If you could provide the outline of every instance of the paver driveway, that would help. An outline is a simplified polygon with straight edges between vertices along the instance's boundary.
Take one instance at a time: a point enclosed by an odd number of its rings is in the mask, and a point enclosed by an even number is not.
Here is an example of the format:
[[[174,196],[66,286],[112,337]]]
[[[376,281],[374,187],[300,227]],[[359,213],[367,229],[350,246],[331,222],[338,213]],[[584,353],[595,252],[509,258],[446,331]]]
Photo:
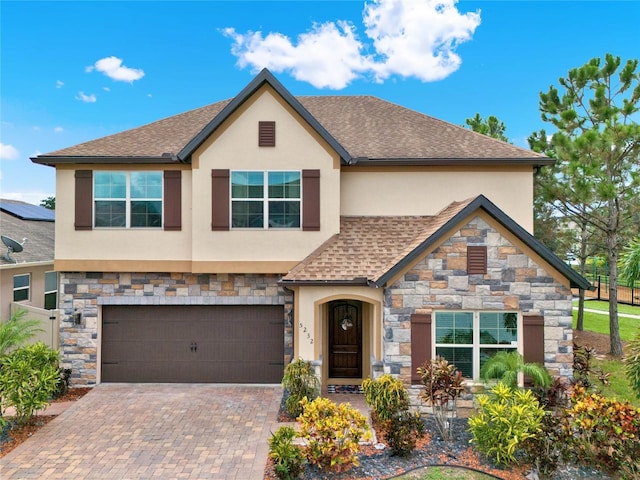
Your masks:
[[[275,420],[283,390],[278,386],[248,386],[165,384],[104,384],[98,386],[0,461],[0,479],[181,479],[262,479],[268,452],[268,437],[279,428]]]

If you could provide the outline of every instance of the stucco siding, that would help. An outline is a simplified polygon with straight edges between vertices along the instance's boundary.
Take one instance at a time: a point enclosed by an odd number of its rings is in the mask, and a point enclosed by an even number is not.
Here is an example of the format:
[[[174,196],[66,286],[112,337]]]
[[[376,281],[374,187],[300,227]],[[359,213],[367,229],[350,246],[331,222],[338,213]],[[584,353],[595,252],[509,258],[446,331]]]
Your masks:
[[[353,167],[343,169],[341,180],[341,215],[434,215],[453,201],[459,201],[482,194],[489,198],[510,217],[528,231],[533,233],[533,173],[531,167],[491,168],[436,167],[406,168],[401,171],[397,169],[383,168],[378,169]]]

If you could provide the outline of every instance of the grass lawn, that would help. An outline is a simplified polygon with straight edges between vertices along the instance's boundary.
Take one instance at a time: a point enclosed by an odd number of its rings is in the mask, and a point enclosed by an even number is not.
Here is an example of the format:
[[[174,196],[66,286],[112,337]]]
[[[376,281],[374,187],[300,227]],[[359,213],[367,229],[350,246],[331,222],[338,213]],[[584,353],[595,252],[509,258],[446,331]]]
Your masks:
[[[606,311],[604,312],[608,312],[609,307],[609,303],[605,301],[591,300],[585,300],[585,308]],[[622,304],[618,304],[618,312],[621,313],[640,315],[640,307]],[[573,301],[574,306],[578,306],[578,299]]]
[[[603,314],[588,312],[584,312],[584,329],[595,332],[609,335],[609,318],[608,311],[603,311]],[[618,320],[619,323],[620,337],[623,341],[630,341],[636,335],[640,328],[640,320],[631,318],[619,317]],[[577,311],[573,310],[573,328],[576,328],[577,316]]]
[[[484,480],[494,479],[495,477],[475,471],[462,468],[444,467],[437,466],[435,467],[429,467],[421,468],[400,476],[392,478],[403,480]]]
[[[619,360],[596,360],[594,363],[595,368],[601,368],[605,373],[610,373],[609,380],[610,384],[604,387],[595,377],[593,381],[597,388],[604,396],[622,401],[627,400],[636,407],[640,408],[640,398],[636,397],[631,388],[626,377],[623,363]]]

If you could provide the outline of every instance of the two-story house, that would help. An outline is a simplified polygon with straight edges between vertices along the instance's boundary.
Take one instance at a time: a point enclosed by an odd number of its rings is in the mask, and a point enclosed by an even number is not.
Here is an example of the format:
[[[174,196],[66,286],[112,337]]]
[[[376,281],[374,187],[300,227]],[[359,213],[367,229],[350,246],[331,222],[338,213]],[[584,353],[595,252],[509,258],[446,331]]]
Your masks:
[[[57,203],[55,267],[60,273],[61,343],[66,367],[72,368],[75,384],[110,382],[209,382],[280,383],[285,364],[295,357],[313,361],[324,385],[359,384],[365,378],[389,372],[410,383],[418,364],[437,355],[450,359],[470,379],[478,379],[481,362],[499,350],[519,350],[529,360],[543,362],[556,376],[572,374],[571,288],[590,286],[533,237],[533,179],[536,171],[553,160],[371,96],[327,96],[295,97],[265,69],[234,98],[113,135],[33,158],[33,162],[56,167]]]

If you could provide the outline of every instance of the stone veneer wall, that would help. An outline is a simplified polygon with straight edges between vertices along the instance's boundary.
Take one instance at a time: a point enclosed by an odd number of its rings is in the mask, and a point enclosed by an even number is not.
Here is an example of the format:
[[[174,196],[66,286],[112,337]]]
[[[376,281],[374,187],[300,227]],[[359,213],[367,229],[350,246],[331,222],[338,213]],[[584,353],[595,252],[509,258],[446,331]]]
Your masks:
[[[284,324],[285,366],[291,360],[293,353],[293,331],[291,321],[293,301],[292,293],[277,285],[280,275],[246,274],[140,273],[61,272],[60,277],[60,308],[63,312],[60,325],[60,347],[63,360],[63,367],[72,369],[72,386],[95,385],[97,377],[97,352],[99,347],[98,330],[98,312],[101,305],[284,305]],[[80,324],[74,323],[74,315],[81,314]]]
[[[384,304],[384,372],[396,375],[409,385],[411,381],[411,327],[410,318],[412,313],[430,313],[435,310],[512,310],[527,314],[543,315],[545,319],[544,333],[545,339],[545,365],[552,375],[566,377],[572,376],[572,299],[570,290],[558,282],[530,258],[478,216],[462,228],[386,290]],[[467,245],[487,245],[487,275],[468,275],[466,271],[466,257]],[[459,404],[462,408],[472,406],[472,395],[483,388],[477,385],[469,385],[467,393]],[[418,404],[418,388],[410,388],[414,404]]]

